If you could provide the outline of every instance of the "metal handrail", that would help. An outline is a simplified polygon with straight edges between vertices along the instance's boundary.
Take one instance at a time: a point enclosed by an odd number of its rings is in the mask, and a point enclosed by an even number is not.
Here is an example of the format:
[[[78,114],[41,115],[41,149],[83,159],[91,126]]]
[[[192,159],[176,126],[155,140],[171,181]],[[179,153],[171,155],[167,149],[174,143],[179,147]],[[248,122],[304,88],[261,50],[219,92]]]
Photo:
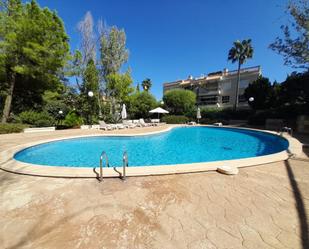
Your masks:
[[[128,167],[128,153],[125,151],[124,150],[123,157],[123,173],[122,180],[126,180],[126,167]]]
[[[105,151],[104,150],[101,154],[100,159],[100,174],[99,181],[103,181],[103,165],[102,160],[103,162],[103,157],[105,157],[106,161],[106,166],[109,167],[108,157]]]

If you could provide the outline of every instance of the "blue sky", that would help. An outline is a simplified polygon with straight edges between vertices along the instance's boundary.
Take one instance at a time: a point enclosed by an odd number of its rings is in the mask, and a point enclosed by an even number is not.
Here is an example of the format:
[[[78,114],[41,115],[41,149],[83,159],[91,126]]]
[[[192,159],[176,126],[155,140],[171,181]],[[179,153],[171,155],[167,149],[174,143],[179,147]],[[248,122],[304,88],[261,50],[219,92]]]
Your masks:
[[[91,12],[95,20],[104,19],[108,24],[124,28],[127,36],[127,46],[130,51],[130,56],[127,65],[131,68],[134,85],[146,78],[151,78],[153,82],[152,92],[158,99],[162,99],[162,83],[185,78],[189,75],[198,76],[214,71],[222,70],[223,68],[236,69],[237,65],[227,62],[227,54],[234,40],[251,38],[255,49],[254,58],[246,63],[245,67],[261,65],[263,74],[272,80],[283,81],[289,73],[296,70],[283,65],[283,58],[268,48],[269,44],[281,33],[280,26],[288,21],[284,12],[287,1],[283,0],[183,0],[154,0],[150,1],[142,0],[76,0],[72,1],[56,0],[37,0],[41,6],[56,10],[65,23],[66,29],[70,37],[71,49],[78,48],[80,42],[76,27],[87,11]]]

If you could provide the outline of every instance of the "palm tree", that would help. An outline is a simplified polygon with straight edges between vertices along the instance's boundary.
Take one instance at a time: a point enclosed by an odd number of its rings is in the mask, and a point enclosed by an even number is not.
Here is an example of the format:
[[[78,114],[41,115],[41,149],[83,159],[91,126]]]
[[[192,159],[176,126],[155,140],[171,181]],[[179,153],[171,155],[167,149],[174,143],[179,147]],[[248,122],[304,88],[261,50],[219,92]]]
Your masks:
[[[234,106],[234,110],[237,110],[238,104],[239,93],[240,73],[241,65],[245,63],[247,59],[249,59],[253,57],[253,48],[251,44],[251,39],[247,39],[249,40],[244,40],[241,42],[238,40],[234,42],[234,46],[229,50],[228,59],[232,61],[232,63],[238,62],[238,76],[237,80],[236,93]]]
[[[146,79],[142,81],[142,86],[145,91],[149,91],[152,85],[152,83],[150,79],[148,78],[146,78]]]

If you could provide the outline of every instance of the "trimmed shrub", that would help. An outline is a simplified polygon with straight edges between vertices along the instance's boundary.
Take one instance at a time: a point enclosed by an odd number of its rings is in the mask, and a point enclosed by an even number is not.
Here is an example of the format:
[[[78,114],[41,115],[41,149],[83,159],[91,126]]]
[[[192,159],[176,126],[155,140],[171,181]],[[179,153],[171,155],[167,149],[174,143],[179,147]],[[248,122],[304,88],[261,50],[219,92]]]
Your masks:
[[[178,115],[167,115],[162,118],[162,122],[166,122],[168,124],[183,124],[188,122],[189,120],[186,116]]]
[[[14,133],[18,133],[23,131],[23,129],[28,127],[27,125],[21,124],[10,123],[6,123],[4,124],[0,124],[0,134]]]
[[[155,97],[151,94],[148,92],[144,91],[142,92],[138,92],[134,94],[129,97],[129,101],[127,103],[127,110],[129,114],[129,117],[133,119],[145,118],[149,118],[151,114],[149,112],[150,110],[156,108],[157,104]]]
[[[21,113],[20,112],[19,117],[22,123],[32,125],[38,127],[46,127],[55,125],[55,119],[52,117],[46,112],[45,112],[26,111],[25,111]]]
[[[195,108],[196,100],[196,94],[193,92],[189,90],[179,89],[173,89],[175,90],[170,90],[165,93],[163,97],[164,104],[166,108],[170,111],[171,114],[178,115],[186,115],[192,113],[192,112]]]

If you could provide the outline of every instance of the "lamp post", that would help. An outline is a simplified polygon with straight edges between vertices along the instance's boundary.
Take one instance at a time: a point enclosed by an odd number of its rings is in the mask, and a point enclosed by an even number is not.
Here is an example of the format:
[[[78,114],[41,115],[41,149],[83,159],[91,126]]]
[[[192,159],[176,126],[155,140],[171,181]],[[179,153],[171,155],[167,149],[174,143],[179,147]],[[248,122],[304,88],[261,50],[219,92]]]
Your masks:
[[[222,101],[222,96],[221,98],[222,92],[220,85],[218,88],[218,91],[217,104],[216,104],[218,108],[220,108]]]
[[[59,119],[57,120],[58,121],[58,126],[59,124],[63,123],[61,122],[63,117],[62,115],[63,115],[63,111],[61,110],[58,111],[58,113],[59,114],[57,119]],[[61,123],[60,122],[61,122]]]
[[[88,123],[89,121],[92,125],[92,114],[90,113],[92,108],[90,98],[89,100],[89,104],[90,108],[88,111]],[[88,91],[88,93],[89,99],[90,97],[91,99],[94,95],[93,91]]]

